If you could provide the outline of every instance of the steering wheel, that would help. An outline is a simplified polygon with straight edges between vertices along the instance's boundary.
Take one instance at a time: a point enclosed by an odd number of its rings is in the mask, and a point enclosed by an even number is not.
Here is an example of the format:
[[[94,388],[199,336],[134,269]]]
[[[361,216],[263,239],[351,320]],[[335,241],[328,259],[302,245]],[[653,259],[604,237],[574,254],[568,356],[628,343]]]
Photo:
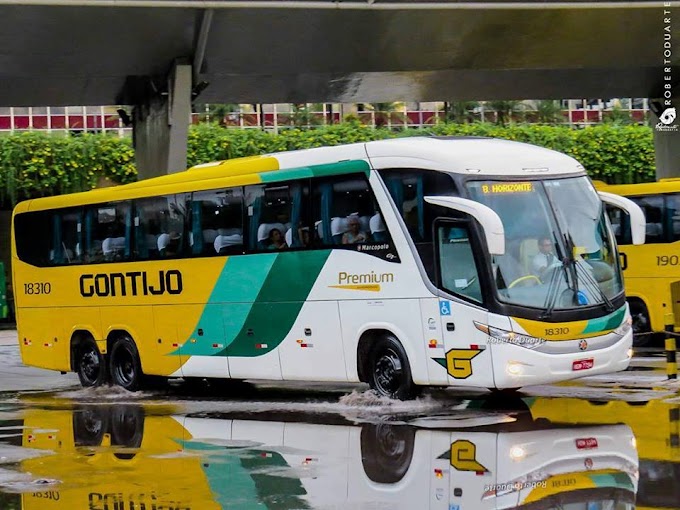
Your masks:
[[[526,275],[516,279],[508,285],[508,289],[513,288],[514,286],[523,282],[536,281],[535,285],[539,285],[543,283],[542,282],[537,276],[533,275]]]

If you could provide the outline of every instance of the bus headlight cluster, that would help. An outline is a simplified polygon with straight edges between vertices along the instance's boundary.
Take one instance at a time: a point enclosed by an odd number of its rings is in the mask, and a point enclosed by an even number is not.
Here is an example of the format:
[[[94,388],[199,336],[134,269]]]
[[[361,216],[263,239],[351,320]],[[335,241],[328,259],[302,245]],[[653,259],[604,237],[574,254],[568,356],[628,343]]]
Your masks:
[[[506,343],[515,345],[530,349],[534,349],[545,343],[545,339],[504,330],[476,322],[474,322],[476,328],[484,333],[488,336],[490,344],[495,343]]]
[[[628,317],[619,327],[614,330],[614,334],[621,336],[624,336],[631,330],[632,326],[632,318]]]

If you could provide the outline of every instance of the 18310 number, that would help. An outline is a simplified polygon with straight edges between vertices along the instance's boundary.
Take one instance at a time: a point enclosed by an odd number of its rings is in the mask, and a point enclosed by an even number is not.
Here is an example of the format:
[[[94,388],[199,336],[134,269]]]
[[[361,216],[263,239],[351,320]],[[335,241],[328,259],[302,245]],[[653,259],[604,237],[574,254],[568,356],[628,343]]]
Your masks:
[[[24,293],[27,295],[43,295],[51,293],[51,284],[48,282],[32,282],[28,283],[24,283]]]

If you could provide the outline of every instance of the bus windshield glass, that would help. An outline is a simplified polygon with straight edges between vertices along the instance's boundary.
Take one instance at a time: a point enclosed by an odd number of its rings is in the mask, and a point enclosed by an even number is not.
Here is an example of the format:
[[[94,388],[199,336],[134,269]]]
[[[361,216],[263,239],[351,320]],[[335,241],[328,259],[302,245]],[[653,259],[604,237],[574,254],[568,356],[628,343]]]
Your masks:
[[[467,184],[471,198],[492,208],[503,221],[506,239],[505,255],[493,257],[493,268],[498,295],[501,301],[512,304],[546,309],[548,313],[553,310],[604,304],[611,309],[611,300],[624,290],[612,235],[606,219],[602,203],[587,177],[579,177],[540,181],[509,182],[505,181],[478,181]]]

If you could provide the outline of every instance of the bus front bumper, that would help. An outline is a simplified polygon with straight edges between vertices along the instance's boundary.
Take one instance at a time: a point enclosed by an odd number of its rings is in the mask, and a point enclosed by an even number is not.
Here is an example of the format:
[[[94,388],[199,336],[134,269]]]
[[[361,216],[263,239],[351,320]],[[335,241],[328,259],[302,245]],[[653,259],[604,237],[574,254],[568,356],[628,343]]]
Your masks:
[[[548,354],[516,346],[507,345],[501,346],[492,346],[495,383],[497,389],[519,388],[532,385],[554,383],[588,376],[618,372],[628,368],[632,355],[632,344],[633,336],[632,331],[628,331],[619,341],[609,347],[590,351],[586,349],[577,353],[559,354]]]

